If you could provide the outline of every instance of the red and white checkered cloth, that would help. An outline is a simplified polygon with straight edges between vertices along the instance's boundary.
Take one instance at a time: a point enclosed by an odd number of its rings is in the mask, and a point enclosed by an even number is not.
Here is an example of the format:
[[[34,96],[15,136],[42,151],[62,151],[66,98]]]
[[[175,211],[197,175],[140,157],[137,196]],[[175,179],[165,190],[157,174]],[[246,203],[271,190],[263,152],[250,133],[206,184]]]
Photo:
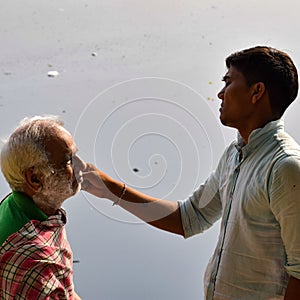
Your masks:
[[[0,300],[22,300],[55,299],[59,300],[68,299],[73,299],[74,295],[72,263],[72,252],[66,237],[65,227],[64,227],[66,220],[65,213],[61,208],[57,215],[51,216],[45,221],[42,222],[34,220],[28,223],[16,233],[12,234],[0,248]]]

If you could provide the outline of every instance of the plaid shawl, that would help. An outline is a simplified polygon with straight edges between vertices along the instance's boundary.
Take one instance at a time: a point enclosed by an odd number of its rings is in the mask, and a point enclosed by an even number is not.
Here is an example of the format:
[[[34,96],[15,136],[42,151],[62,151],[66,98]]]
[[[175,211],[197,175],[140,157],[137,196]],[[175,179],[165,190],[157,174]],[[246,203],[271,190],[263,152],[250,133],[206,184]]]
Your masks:
[[[42,222],[35,220],[30,221],[20,230],[10,236],[0,248],[0,299],[7,300],[57,299],[61,300],[66,299],[73,299],[74,290],[72,277],[73,273],[72,268],[72,252],[66,237],[65,226],[66,218],[64,210],[60,209],[57,215],[50,216],[47,220]]]

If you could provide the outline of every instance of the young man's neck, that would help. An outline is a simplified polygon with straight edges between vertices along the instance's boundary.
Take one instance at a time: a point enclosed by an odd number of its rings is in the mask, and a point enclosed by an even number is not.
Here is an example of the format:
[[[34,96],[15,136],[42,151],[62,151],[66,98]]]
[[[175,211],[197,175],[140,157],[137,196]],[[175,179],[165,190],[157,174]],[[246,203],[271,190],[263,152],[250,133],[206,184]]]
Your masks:
[[[270,122],[274,121],[280,118],[271,117],[273,118],[266,118],[262,119],[259,121],[255,122],[247,127],[245,127],[242,129],[237,128],[239,132],[245,143],[246,144],[248,144],[249,138],[252,132],[253,131],[257,129],[262,128],[267,124]]]

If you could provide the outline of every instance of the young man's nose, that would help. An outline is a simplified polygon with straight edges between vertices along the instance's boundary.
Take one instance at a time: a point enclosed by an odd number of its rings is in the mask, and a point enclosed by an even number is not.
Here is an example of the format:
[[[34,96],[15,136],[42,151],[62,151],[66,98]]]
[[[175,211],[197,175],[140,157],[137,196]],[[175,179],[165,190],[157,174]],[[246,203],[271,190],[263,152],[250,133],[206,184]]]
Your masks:
[[[224,88],[220,90],[217,95],[219,99],[223,100],[224,96]]]

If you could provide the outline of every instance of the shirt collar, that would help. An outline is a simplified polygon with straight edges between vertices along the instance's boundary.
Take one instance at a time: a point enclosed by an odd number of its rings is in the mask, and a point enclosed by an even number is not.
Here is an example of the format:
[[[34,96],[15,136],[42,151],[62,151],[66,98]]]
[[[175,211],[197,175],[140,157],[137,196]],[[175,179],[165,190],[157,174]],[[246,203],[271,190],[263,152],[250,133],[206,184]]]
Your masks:
[[[33,200],[30,197],[23,193],[15,191],[12,192],[13,198],[16,204],[19,208],[19,209],[23,211],[28,218],[29,220],[33,220],[44,221],[48,219],[48,217],[41,209],[37,207]]]
[[[67,220],[67,218],[65,210],[63,208],[59,208],[54,215],[48,217],[48,219],[42,224],[47,224],[49,226],[62,226],[66,224]]]
[[[236,147],[239,152],[243,150],[243,154],[244,158],[246,156],[264,143],[264,141],[268,139],[271,136],[280,131],[284,129],[284,123],[283,119],[277,119],[279,120],[272,121],[266,124],[264,127],[253,130],[250,135],[248,140],[248,144],[246,144],[240,134],[239,132],[238,134]]]

